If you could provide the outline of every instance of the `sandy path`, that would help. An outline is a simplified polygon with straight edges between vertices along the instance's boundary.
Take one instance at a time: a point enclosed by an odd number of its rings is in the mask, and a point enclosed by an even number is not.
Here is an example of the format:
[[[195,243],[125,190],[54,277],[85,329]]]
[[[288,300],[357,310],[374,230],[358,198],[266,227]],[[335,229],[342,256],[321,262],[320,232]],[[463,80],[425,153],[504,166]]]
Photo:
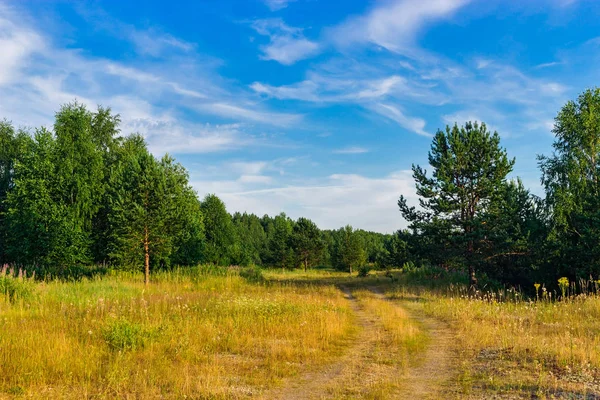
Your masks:
[[[287,383],[282,389],[264,394],[263,399],[279,399],[294,400],[331,398],[336,386],[349,379],[353,373],[352,369],[366,360],[373,351],[374,342],[372,339],[375,328],[375,320],[364,312],[348,288],[341,288],[349,302],[356,316],[360,331],[355,340],[345,349],[344,353],[338,361],[318,371],[311,371],[304,374],[298,379]]]
[[[438,399],[444,391],[445,384],[452,376],[452,333],[445,324],[425,316],[409,304],[401,306],[428,332],[431,338],[430,343],[416,366],[403,370],[398,366],[382,361],[382,356],[387,350],[381,346],[385,341],[385,331],[380,328],[376,317],[365,312],[348,288],[340,287],[355,313],[360,331],[336,362],[318,370],[305,372],[298,377],[288,379],[281,388],[263,394],[263,399],[283,399],[287,400],[357,398]],[[381,299],[388,301],[378,288],[368,288]],[[378,386],[387,388],[380,395],[377,391]],[[401,307],[400,303],[393,301],[394,306]]]
[[[455,338],[453,333],[446,323],[427,316],[413,304],[405,301],[402,306],[414,320],[418,321],[428,334],[430,338],[429,344],[416,366],[409,368],[404,376],[401,387],[396,398],[411,399],[436,399],[452,397],[449,393],[451,381],[455,374],[456,353],[453,351]],[[382,298],[386,298],[379,290],[371,290]]]

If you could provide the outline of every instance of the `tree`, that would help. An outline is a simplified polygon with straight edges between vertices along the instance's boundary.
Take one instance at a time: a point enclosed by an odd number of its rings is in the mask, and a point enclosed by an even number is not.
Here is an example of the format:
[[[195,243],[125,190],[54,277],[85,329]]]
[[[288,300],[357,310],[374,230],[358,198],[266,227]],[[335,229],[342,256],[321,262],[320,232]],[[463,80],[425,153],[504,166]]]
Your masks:
[[[54,132],[56,137],[55,160],[57,193],[62,201],[73,214],[74,222],[80,225],[82,230],[89,235],[91,231],[91,224],[92,218],[100,208],[100,202],[104,191],[103,178],[104,174],[102,154],[94,140],[92,125],[93,114],[86,109],[84,105],[76,103],[63,105],[55,117]],[[81,249],[87,253],[87,249]]]
[[[542,172],[542,182],[545,187],[547,201],[552,211],[552,237],[556,251],[555,263],[558,267],[558,272],[574,277],[600,274],[600,193],[600,88],[586,90],[574,101],[569,101],[560,111],[555,119],[553,132],[556,136],[553,156],[540,156],[539,161]]]
[[[92,256],[95,262],[100,263],[107,263],[110,259],[109,255],[110,227],[109,217],[110,205],[112,200],[111,195],[115,190],[110,185],[118,182],[113,176],[119,168],[117,164],[121,161],[118,157],[120,147],[123,139],[118,136],[120,132],[119,126],[120,122],[120,115],[113,115],[110,108],[98,107],[97,113],[92,114],[91,125],[92,140],[102,159],[103,174],[101,184],[99,191],[98,209],[92,218],[91,225],[92,225],[91,234],[92,245],[91,250]]]
[[[488,275],[504,282],[525,285],[526,283],[533,284],[534,275],[539,275],[539,268],[546,258],[547,220],[547,209],[542,199],[530,193],[519,179],[508,182],[504,185],[499,195],[490,205],[484,218],[485,222],[484,229],[487,243],[489,247],[485,268]]]
[[[26,267],[32,266],[63,271],[70,266],[88,261],[85,250],[88,243],[85,232],[67,204],[63,200],[55,168],[56,141],[50,132],[42,128],[36,132],[33,138],[22,136],[18,158],[14,164],[14,186],[8,191],[5,202],[7,235],[6,246],[7,257],[10,261]]]
[[[286,213],[282,213],[273,218],[272,228],[268,231],[269,235],[268,240],[269,257],[270,255],[269,263],[274,266],[282,268],[290,268],[294,266],[294,253],[291,246],[291,242],[293,227],[293,221],[284,214]]]
[[[162,254],[163,263],[182,265],[194,265],[201,261],[204,238],[204,222],[200,202],[196,193],[190,185],[188,173],[182,165],[178,163],[169,155],[165,155],[160,162],[161,169],[165,175],[165,190],[167,205],[166,216],[168,221],[167,232],[170,237],[168,251]]]
[[[428,177],[426,171],[419,166],[412,167],[421,210],[408,206],[406,198],[400,197],[398,204],[404,217],[417,232],[433,227],[442,233],[441,237],[447,238],[452,249],[452,256],[458,256],[467,264],[471,285],[477,285],[476,270],[481,260],[480,246],[484,238],[482,228],[484,221],[480,218],[490,203],[499,193],[514,164],[514,160],[509,160],[505,150],[500,147],[500,138],[497,132],[490,133],[485,124],[467,122],[464,126],[459,128],[456,124],[451,128],[447,126],[445,132],[439,130],[435,135],[429,155],[429,162],[433,169],[432,177]]]
[[[402,267],[408,259],[408,253],[406,241],[402,239],[403,232],[400,231],[395,234],[388,237],[385,241],[382,249],[379,253],[378,262],[379,266],[387,269],[396,267],[397,268]]]
[[[235,243],[235,231],[233,225],[231,216],[227,211],[223,202],[215,194],[208,194],[201,203],[201,210],[204,218],[205,234],[205,238],[204,253],[202,258],[204,262],[219,265],[227,265],[231,263],[231,258],[233,247]]]
[[[359,267],[366,262],[367,256],[364,242],[359,232],[354,230],[349,224],[347,226],[338,230],[335,240],[333,260],[334,258],[334,266],[348,271],[352,273],[354,269]]]
[[[321,234],[315,223],[308,219],[300,217],[294,226],[292,231],[291,242],[297,259],[303,266],[305,271],[308,269],[309,265],[314,265],[321,258],[324,247],[324,244],[321,238]]]
[[[8,193],[14,185],[14,164],[18,154],[18,149],[17,140],[13,126],[7,120],[0,122],[0,264],[7,263],[6,254],[6,237],[8,233],[6,229],[6,200]]]
[[[133,135],[126,139],[121,152],[121,161],[119,170],[115,178],[119,180],[119,185],[114,185],[115,190],[112,194],[113,203],[109,217],[112,230],[112,246],[111,257],[121,264],[136,266],[143,257],[145,284],[149,285],[151,254],[160,258],[162,254],[169,253],[171,244],[170,225],[173,221],[171,210],[173,204],[167,188],[167,178],[164,170],[156,159],[149,153],[141,136]]]
[[[260,220],[256,215],[236,212],[232,219],[236,234],[234,257],[234,263],[240,265],[249,265],[254,264],[258,265],[262,263],[261,254],[264,254],[264,248],[266,245],[266,235]]]

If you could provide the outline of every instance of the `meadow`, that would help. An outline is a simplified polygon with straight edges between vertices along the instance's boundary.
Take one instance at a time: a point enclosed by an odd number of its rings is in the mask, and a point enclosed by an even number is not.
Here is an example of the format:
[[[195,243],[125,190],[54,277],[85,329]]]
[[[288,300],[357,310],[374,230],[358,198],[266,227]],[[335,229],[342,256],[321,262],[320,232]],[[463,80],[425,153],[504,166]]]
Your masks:
[[[531,299],[469,292],[458,282],[450,285],[447,278],[395,271],[387,276],[376,272],[365,278],[332,271],[263,271],[255,269],[197,267],[154,274],[151,285],[145,288],[141,274],[115,273],[92,279],[41,282],[0,274],[0,353],[0,398],[185,398],[208,399],[251,398],[307,399],[312,398],[596,398],[600,395],[599,298],[594,293],[566,296],[563,300]]]

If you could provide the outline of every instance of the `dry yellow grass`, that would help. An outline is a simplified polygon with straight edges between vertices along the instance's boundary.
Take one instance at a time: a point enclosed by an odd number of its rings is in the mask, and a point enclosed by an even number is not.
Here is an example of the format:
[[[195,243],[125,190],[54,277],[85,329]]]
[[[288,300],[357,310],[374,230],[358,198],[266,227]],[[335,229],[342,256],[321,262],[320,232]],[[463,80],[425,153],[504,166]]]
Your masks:
[[[600,297],[582,296],[559,302],[498,301],[499,297],[472,297],[416,286],[409,275],[397,275],[393,280],[380,276],[361,278],[333,272],[269,272],[267,281],[248,281],[235,271],[220,277],[196,271],[185,274],[172,273],[158,274],[150,288],[145,289],[140,276],[119,275],[91,281],[74,282],[28,283],[33,293],[26,299],[0,297],[0,398],[24,397],[47,398],[303,398],[392,398],[409,394],[426,398],[532,398],[600,398]]]
[[[600,394],[600,298],[593,296],[581,296],[564,301],[543,301],[535,302],[526,300],[500,301],[498,296],[475,296],[446,294],[422,288],[403,285],[390,291],[390,297],[397,299],[418,298],[425,312],[434,317],[448,322],[455,331],[460,351],[460,373],[457,385],[462,387],[460,397],[470,395],[476,398],[484,398],[493,393],[529,398],[533,396],[544,398],[597,398]]]
[[[115,277],[83,282],[38,284],[33,299],[12,304],[6,299],[0,300],[0,392],[6,396],[22,394],[26,396],[60,398],[152,398],[156,397],[171,398],[241,398],[255,395],[304,369],[305,365],[318,366],[328,362],[340,351],[339,347],[352,333],[352,312],[342,294],[332,286],[273,284],[251,284],[236,274],[221,277],[209,276],[179,276],[163,274],[146,291],[139,275],[132,278]]]

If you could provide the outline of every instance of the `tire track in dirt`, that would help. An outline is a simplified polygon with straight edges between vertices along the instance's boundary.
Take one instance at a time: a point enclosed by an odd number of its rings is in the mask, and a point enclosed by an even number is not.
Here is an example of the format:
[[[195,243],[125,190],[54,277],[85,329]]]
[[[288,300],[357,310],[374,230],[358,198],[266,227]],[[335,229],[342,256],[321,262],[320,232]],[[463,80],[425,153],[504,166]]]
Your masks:
[[[416,365],[403,368],[399,365],[391,365],[378,359],[385,350],[381,348],[385,340],[385,332],[378,324],[377,317],[366,312],[347,286],[340,287],[356,316],[360,331],[341,356],[334,363],[314,371],[308,371],[295,378],[288,378],[282,387],[264,393],[260,398],[267,399],[297,400],[314,399],[363,398],[408,399],[432,399],[447,398],[449,384],[453,376],[454,355],[453,348],[453,332],[442,322],[426,316],[419,310],[409,304],[401,304],[386,298],[382,291],[376,287],[368,287],[370,291],[381,300],[390,302],[406,311],[410,318],[418,322],[430,337],[429,345],[417,359]],[[385,395],[377,395],[376,389],[377,385],[389,385]]]
[[[456,354],[454,348],[455,335],[445,322],[424,315],[422,311],[417,309],[409,303],[405,303],[401,306],[413,320],[417,321],[429,336],[429,343],[426,349],[419,358],[417,365],[408,369],[404,375],[401,387],[396,398],[403,399],[436,399],[453,397],[450,393],[453,379],[455,375]],[[368,288],[380,298],[390,301],[379,288],[372,287]],[[392,302],[399,306],[398,302]]]
[[[310,371],[305,373],[298,379],[288,382],[281,389],[265,393],[262,397],[266,399],[298,400],[335,398],[339,397],[335,393],[344,383],[352,379],[356,379],[360,370],[365,364],[369,363],[377,345],[378,337],[375,333],[376,329],[375,317],[367,314],[347,287],[340,287],[356,316],[360,331],[357,336],[345,350],[343,355],[335,362],[317,371]]]

